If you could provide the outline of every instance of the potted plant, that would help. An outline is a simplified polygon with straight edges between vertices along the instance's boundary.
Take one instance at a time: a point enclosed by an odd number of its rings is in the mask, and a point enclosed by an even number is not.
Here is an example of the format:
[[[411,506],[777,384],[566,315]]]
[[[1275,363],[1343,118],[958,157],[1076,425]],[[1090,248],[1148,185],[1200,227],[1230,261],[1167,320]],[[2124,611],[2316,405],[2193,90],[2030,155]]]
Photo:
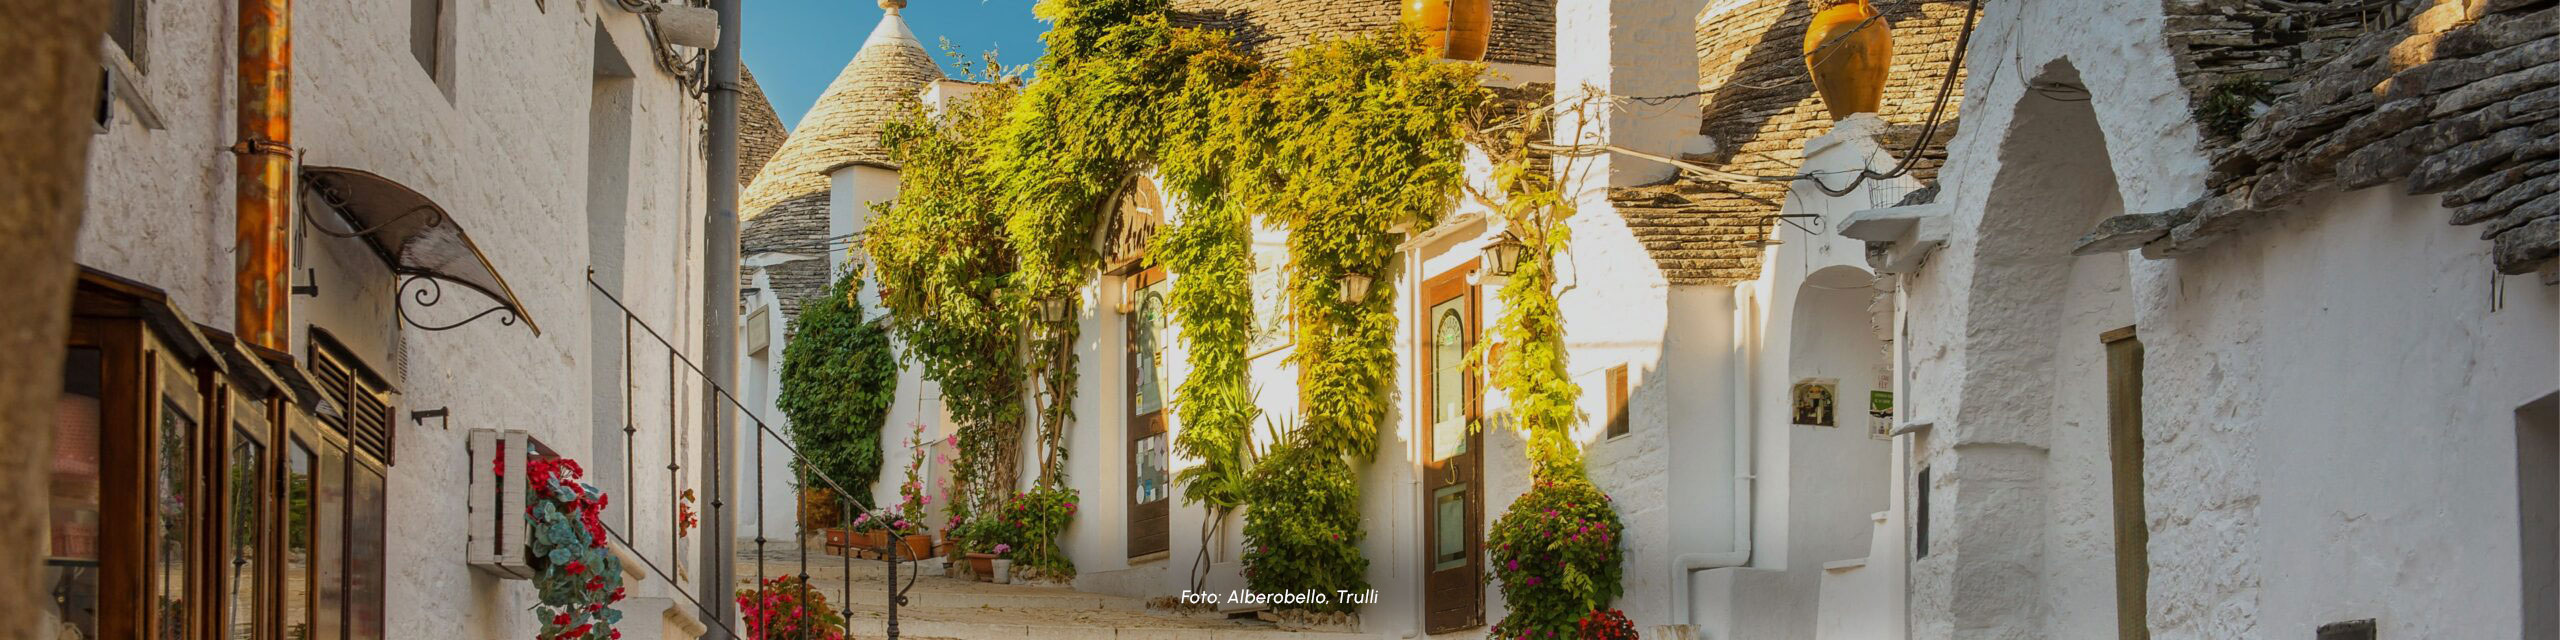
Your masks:
[[[993,582],[994,570],[994,563],[998,557],[996,553],[982,552],[970,552],[965,555],[969,561],[970,571],[977,580],[983,582]],[[995,547],[1002,550],[1008,547],[1003,544],[999,544]]]
[[[1012,560],[1002,557],[1011,551],[1010,545],[999,543],[993,547],[993,559],[989,561],[992,575],[992,581],[996,583],[1010,583],[1010,572]]]

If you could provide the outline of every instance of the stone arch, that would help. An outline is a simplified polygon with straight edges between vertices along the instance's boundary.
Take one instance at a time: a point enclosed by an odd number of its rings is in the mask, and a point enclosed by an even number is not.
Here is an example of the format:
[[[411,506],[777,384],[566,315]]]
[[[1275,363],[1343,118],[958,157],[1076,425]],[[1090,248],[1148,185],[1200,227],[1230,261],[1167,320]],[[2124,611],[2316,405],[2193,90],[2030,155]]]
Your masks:
[[[2108,442],[2107,362],[2101,334],[2133,324],[2127,254],[2070,255],[2077,238],[2101,219],[2124,213],[2121,189],[2091,102],[2022,91],[1996,151],[1998,160],[1969,248],[1970,271],[1954,344],[1964,353],[1952,412],[1933,446],[1937,500],[1946,507],[1931,551],[1954,556],[1943,569],[1950,601],[1943,611],[1955,637],[2110,637],[2116,627],[2115,552]],[[2036,73],[2036,82],[2080,85],[2079,73],[2067,59],[2056,59]]]

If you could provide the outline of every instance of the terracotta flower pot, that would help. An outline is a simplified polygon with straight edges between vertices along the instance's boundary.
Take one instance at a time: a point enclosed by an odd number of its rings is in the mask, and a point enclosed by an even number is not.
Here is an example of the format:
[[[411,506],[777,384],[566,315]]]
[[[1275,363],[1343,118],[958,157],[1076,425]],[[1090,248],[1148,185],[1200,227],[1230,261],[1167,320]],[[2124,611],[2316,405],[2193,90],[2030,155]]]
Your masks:
[[[924,534],[910,534],[903,537],[902,554],[901,559],[919,560],[928,557],[932,550],[932,537]]]
[[[1835,120],[1857,113],[1879,112],[1893,53],[1888,23],[1867,0],[1847,0],[1823,9],[1814,15],[1807,29],[1803,45],[1804,57],[1819,93],[1828,111]]]
[[[989,553],[972,552],[967,554],[970,570],[978,581],[992,581],[993,573],[993,562],[997,556]]]
[[[1446,59],[1466,61],[1481,61],[1488,49],[1492,24],[1491,0],[1403,0],[1402,17],[1422,34],[1424,51]]]

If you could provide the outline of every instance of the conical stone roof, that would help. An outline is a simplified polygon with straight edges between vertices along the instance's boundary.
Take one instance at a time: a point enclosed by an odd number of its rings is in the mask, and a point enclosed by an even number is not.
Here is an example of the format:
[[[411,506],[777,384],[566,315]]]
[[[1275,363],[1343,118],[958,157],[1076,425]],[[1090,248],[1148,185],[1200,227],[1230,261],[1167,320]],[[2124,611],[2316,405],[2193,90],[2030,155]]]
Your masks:
[[[879,138],[884,126],[918,102],[918,95],[928,83],[944,77],[936,62],[899,16],[904,0],[882,0],[886,14],[860,49],[805,115],[741,195],[742,255],[773,252],[820,256],[844,249],[829,239],[829,169],[855,161],[890,162]],[[828,285],[825,260],[808,260],[776,266],[768,269],[787,316],[795,316],[800,300],[822,293]]]

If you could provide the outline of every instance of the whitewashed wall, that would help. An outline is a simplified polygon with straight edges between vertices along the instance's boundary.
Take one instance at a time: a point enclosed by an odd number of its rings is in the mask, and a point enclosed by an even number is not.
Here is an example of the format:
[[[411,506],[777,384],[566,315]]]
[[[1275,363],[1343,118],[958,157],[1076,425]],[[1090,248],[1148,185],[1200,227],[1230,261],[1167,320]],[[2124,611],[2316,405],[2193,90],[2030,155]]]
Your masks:
[[[591,394],[586,183],[591,68],[599,22],[638,72],[633,87],[624,299],[690,355],[701,351],[701,105],[650,65],[638,17],[591,3],[447,3],[447,91],[410,55],[408,14],[367,4],[304,3],[294,13],[294,143],[306,164],[361,168],[414,187],[446,208],[514,289],[543,333],[486,320],[444,333],[394,330],[387,277],[369,255],[329,245],[352,242],[300,233],[296,265],[323,271],[320,298],[295,298],[294,352],[303,356],[304,324],[314,322],[355,343],[369,362],[400,377],[397,465],[389,472],[388,627],[415,636],[513,637],[532,633],[531,586],[474,573],[463,562],[466,516],[449,471],[464,459],[464,434],[474,428],[524,429],[569,455],[593,462]],[[88,213],[78,254],[81,263],[164,288],[192,318],[221,328],[232,325],[233,156],[235,16],[227,3],[154,3],[147,70],[139,86],[161,128],[143,126],[132,103],[120,103],[116,124],[93,142]],[[645,556],[671,559],[665,538],[671,497],[662,468],[614,502],[638,508]],[[688,433],[703,404],[694,385],[676,397],[687,476],[697,473],[699,445]],[[667,423],[643,422],[639,455],[665,459]],[[640,384],[639,404],[666,406],[666,375]],[[445,305],[421,313],[454,313],[475,303],[470,293],[448,288]],[[406,411],[450,407],[449,424],[411,422]],[[637,595],[654,595],[665,587],[653,578]]]
[[[2379,189],[2315,198],[2282,217],[2196,255],[2160,262],[2133,255],[2056,259],[2098,211],[2154,212],[2179,206],[2201,193],[2206,171],[2152,2],[2085,1],[1988,7],[1970,59],[1965,126],[1953,143],[1941,201],[1953,201],[1956,235],[1909,284],[1913,418],[1935,423],[1914,463],[1933,466],[1933,554],[1912,564],[1912,634],[1927,638],[2045,638],[2111,625],[2113,589],[2102,448],[2103,398],[2090,387],[2093,329],[2127,315],[2144,342],[2145,487],[2150,538],[2149,628],[2157,638],[2300,637],[2323,623],[2374,617],[2387,637],[2515,637],[2519,632],[2513,410],[2555,387],[2554,326],[2560,299],[2529,276],[2493,277],[2485,245],[2428,199],[2400,197]],[[2038,78],[2075,80],[2094,91],[2078,117],[2020,86]],[[2070,117],[2087,118],[2102,146],[2067,141]],[[1993,341],[2050,341],[2045,362]],[[2104,182],[2100,194],[2059,187],[2095,171]],[[2504,308],[2491,312],[2492,283],[2504,290]],[[2106,283],[2123,260],[2122,290]]]

